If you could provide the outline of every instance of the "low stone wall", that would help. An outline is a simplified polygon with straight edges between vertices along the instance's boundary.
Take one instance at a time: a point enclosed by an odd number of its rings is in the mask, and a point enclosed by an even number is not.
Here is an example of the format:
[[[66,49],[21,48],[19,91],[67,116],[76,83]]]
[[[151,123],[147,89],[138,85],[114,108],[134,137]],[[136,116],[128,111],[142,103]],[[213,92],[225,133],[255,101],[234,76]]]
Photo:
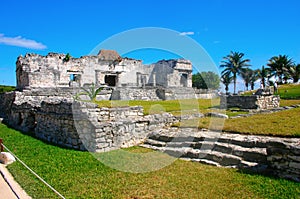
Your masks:
[[[245,109],[266,109],[279,108],[280,98],[281,97],[272,95],[268,96],[258,95],[246,96],[230,95],[228,96],[221,96],[221,100],[220,104],[221,108],[230,108],[235,107]]]
[[[113,90],[113,91],[110,99],[115,100],[170,100],[193,99],[210,99],[218,97],[217,93],[215,91],[211,91],[203,90],[201,92],[197,89],[184,87],[185,88],[173,87],[175,88],[149,87],[142,88],[134,87],[118,87]]]
[[[160,96],[157,95],[157,91],[158,89],[154,87],[150,88],[145,87],[147,88],[128,87],[118,87],[120,88],[115,88],[111,96],[111,100],[161,100]]]
[[[59,145],[81,150],[98,151],[106,151],[119,148],[132,146],[138,144],[144,140],[150,132],[155,129],[162,128],[169,126],[173,123],[178,121],[175,117],[167,113],[152,115],[143,115],[143,107],[140,107],[100,108],[95,104],[86,102],[76,102],[71,98],[40,96],[32,96],[19,92],[12,92],[0,97],[3,100],[0,104],[1,115],[4,119],[4,122],[14,128],[22,131],[34,133],[35,136],[43,140]]]
[[[291,143],[283,142],[270,142],[267,147],[267,159],[269,168],[272,170],[273,174],[279,177],[284,178],[290,179],[295,181],[300,182],[300,138],[299,141],[297,145]]]

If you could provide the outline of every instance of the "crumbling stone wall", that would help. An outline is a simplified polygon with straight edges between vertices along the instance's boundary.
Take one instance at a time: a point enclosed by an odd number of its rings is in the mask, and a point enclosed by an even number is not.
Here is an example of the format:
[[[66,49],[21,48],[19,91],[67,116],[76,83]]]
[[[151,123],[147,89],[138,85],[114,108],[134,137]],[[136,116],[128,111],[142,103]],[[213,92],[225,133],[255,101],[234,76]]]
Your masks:
[[[221,108],[229,108],[236,107],[244,109],[267,109],[278,108],[280,103],[280,97],[278,96],[270,95],[268,96],[260,95],[244,96],[234,95],[231,95],[227,96],[221,96],[221,99],[220,104]]]
[[[297,182],[300,182],[300,142],[296,145],[292,143],[282,142],[283,141],[278,141],[276,142],[272,142],[268,143],[267,150],[267,159],[269,168],[272,170],[273,174],[279,177],[293,180]]]
[[[178,120],[175,117],[168,113],[144,116],[142,107],[99,108],[96,104],[85,102],[76,102],[71,98],[67,98],[60,96],[51,97],[45,96],[33,96],[28,92],[17,92],[7,93],[0,95],[0,99],[6,99],[0,102],[0,109],[5,123],[16,129],[23,131],[32,133],[39,138],[55,144],[81,150],[87,149],[91,151],[106,151],[119,148],[132,146],[142,142],[152,130],[169,126]]]

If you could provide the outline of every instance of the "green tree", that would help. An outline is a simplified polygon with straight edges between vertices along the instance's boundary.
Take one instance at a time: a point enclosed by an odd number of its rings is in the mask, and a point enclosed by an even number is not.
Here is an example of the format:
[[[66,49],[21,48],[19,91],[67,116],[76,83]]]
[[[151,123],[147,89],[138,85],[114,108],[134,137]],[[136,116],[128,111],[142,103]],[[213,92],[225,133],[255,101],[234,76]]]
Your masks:
[[[225,57],[223,57],[223,60],[221,65],[220,66],[221,68],[225,68],[224,69],[221,74],[228,74],[226,75],[232,74],[233,81],[234,85],[234,95],[236,92],[236,85],[237,75],[240,75],[243,69],[249,66],[250,59],[243,59],[244,55],[244,53],[234,52],[231,51],[231,53]]]
[[[293,83],[297,83],[299,81],[300,77],[300,64],[296,65],[294,65],[289,68],[288,71],[288,72],[290,76],[293,80]]]
[[[269,79],[270,75],[270,70],[263,65],[262,68],[257,70],[257,73],[258,79],[261,79],[261,84],[262,82],[264,89],[266,85],[266,80]]]
[[[225,90],[227,95],[228,94],[229,88],[230,83],[232,82],[233,78],[234,77],[230,76],[230,73],[226,73],[222,75],[221,77],[221,81],[225,86]]]
[[[248,90],[249,84],[251,83],[251,79],[254,74],[253,75],[254,71],[252,69],[248,68],[243,68],[245,69],[241,70],[241,75],[245,83],[246,90]]]
[[[215,90],[219,88],[220,86],[220,81],[219,76],[215,73],[211,71],[207,71],[209,72],[203,72],[199,73],[199,72],[193,75],[192,78],[192,83],[193,87],[195,87],[199,89],[210,89]]]
[[[267,65],[270,67],[271,75],[271,76],[275,76],[275,79],[279,78],[278,79],[278,83],[281,84],[283,83],[283,79],[287,80],[288,76],[287,70],[288,72],[289,68],[293,66],[294,64],[293,60],[286,55],[280,55],[278,56],[274,56],[270,59],[269,60]]]
[[[260,71],[258,68],[257,70],[253,70],[253,72],[251,74],[250,78],[250,82],[251,90],[254,90],[255,83],[259,78],[259,71]]]

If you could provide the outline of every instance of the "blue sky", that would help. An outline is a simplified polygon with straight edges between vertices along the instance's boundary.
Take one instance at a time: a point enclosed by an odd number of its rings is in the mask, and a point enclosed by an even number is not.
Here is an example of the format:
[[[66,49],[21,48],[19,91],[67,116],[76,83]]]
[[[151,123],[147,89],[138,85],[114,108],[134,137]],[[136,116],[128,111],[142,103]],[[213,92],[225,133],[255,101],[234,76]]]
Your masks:
[[[216,65],[220,65],[221,59],[232,51],[237,51],[245,53],[245,58],[250,58],[253,69],[266,64],[268,59],[275,55],[284,54],[288,55],[300,64],[300,1],[296,0],[206,0],[176,0],[172,1],[164,0],[134,0],[120,1],[112,0],[108,1],[96,0],[77,1],[65,0],[40,1],[2,0],[0,6],[0,84],[15,85],[15,63],[18,56],[31,52],[45,55],[50,52],[70,53],[73,57],[89,54],[93,48],[106,39],[121,32],[135,28],[152,27],[159,27],[174,30],[186,35],[200,44],[212,58]],[[155,62],[160,59],[174,57],[173,53],[166,53],[161,51],[149,52],[140,51],[127,54],[135,58],[142,59],[146,63]]]

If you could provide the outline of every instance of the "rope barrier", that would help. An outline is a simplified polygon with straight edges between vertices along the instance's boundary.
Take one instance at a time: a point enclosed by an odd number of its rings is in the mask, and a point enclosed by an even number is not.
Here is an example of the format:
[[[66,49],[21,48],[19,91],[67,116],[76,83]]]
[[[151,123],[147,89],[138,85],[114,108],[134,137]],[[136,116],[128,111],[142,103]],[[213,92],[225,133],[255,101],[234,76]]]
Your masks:
[[[26,168],[41,181],[47,186],[60,197],[64,199],[66,198],[56,190],[49,184],[36,173],[28,166],[13,153],[2,143],[1,142],[0,146],[2,146],[10,153],[14,156],[16,160],[17,160]]]

